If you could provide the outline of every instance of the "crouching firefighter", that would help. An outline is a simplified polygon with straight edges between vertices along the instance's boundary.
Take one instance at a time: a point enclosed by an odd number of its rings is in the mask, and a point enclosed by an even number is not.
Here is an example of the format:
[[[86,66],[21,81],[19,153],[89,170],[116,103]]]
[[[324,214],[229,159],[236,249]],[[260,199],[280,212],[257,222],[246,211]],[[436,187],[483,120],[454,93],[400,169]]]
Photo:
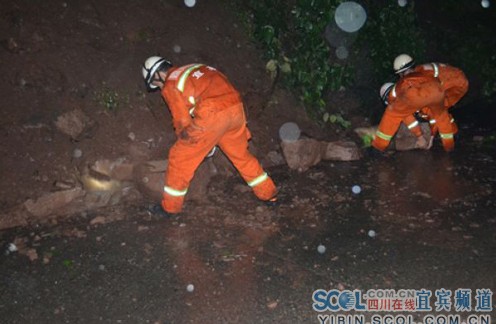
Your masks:
[[[161,206],[166,213],[173,214],[181,212],[185,196],[195,171],[207,155],[217,146],[224,152],[259,199],[270,203],[276,201],[277,190],[273,181],[263,169],[259,162],[248,150],[248,140],[252,137],[247,127],[243,104],[240,95],[223,74],[214,68],[203,64],[191,64],[179,67],[174,66],[164,58],[157,56],[152,56],[147,59],[143,65],[142,72],[146,85],[149,91],[160,89],[161,94],[171,113],[177,139],[169,152],[168,167],[165,174],[162,202]]]
[[[454,147],[453,127],[450,121],[450,117],[447,111],[444,107],[444,92],[438,80],[431,76],[416,72],[412,72],[402,77],[396,84],[390,83],[385,83],[381,89],[381,97],[387,105],[377,130],[376,135],[371,144],[375,148],[381,151],[385,151],[402,122],[417,136],[417,141],[416,146],[419,148],[429,148],[430,144],[423,138],[422,133],[414,114],[423,108],[428,107],[432,117],[436,119],[439,132],[445,151],[452,151]]]

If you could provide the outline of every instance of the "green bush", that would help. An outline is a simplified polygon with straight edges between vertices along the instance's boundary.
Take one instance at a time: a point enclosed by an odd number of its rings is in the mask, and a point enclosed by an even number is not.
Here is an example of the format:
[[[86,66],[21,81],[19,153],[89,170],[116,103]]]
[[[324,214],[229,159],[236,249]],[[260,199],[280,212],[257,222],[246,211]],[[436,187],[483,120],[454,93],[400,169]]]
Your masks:
[[[309,114],[319,120],[326,111],[326,104],[323,98],[328,91],[336,90],[351,83],[351,71],[349,66],[331,63],[329,59],[330,55],[329,48],[323,37],[323,32],[326,26],[333,18],[334,11],[340,0],[310,0],[282,1],[278,0],[268,1],[253,0],[245,1],[238,0],[237,5],[248,13],[244,16],[252,36],[262,44],[265,51],[265,57],[268,61],[267,69],[273,73],[275,68],[280,74],[280,80],[287,86],[295,90],[306,107]]]
[[[245,0],[237,0],[236,5],[245,13],[244,19],[253,37],[263,46],[268,63],[266,68],[272,73],[280,72],[280,80],[298,94],[311,116],[320,121],[335,123],[345,127],[350,126],[339,113],[326,106],[325,97],[329,92],[353,85],[354,67],[349,62],[332,60],[330,48],[323,36],[326,26],[333,21],[335,9],[343,0]],[[352,48],[348,48],[350,55],[359,51],[367,51],[366,56],[372,60],[374,79],[380,82],[389,80],[392,73],[392,62],[396,55],[405,52],[421,58],[425,47],[418,29],[412,4],[405,8],[401,8],[395,2],[391,4],[375,5],[368,8],[368,19],[363,29],[359,31],[358,41]],[[331,115],[336,116],[336,120],[332,121]]]

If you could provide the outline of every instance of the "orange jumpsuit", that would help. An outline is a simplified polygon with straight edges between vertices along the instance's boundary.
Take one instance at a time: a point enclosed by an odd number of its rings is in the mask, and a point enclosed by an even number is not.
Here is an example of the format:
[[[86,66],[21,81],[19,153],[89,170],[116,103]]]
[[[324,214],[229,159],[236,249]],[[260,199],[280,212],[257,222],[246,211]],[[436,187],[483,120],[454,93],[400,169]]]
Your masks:
[[[388,147],[390,141],[397,131],[403,121],[413,133],[418,136],[422,135],[421,130],[413,114],[417,111],[424,107],[429,107],[431,114],[437,121],[438,126],[444,149],[448,151],[454,150],[454,141],[452,128],[449,115],[444,107],[444,92],[438,80],[424,73],[414,72],[406,75],[399,80],[389,94],[388,104],[383,115],[374,139],[371,144],[377,149],[383,151]]]
[[[181,211],[187,189],[196,169],[214,146],[218,145],[231,161],[254,192],[257,197],[262,200],[269,200],[276,195],[276,187],[272,180],[263,169],[258,160],[248,152],[248,141],[251,136],[246,124],[244,110],[240,95],[223,74],[211,67],[201,64],[192,64],[177,68],[173,67],[168,72],[162,92],[162,96],[170,109],[176,134],[178,138],[175,144],[170,148],[168,168],[165,176],[162,206],[168,213],[177,213]]]
[[[444,107],[448,109],[455,105],[468,91],[468,81],[463,71],[455,67],[441,63],[429,63],[421,65],[415,67],[414,71],[424,73],[432,76],[438,79],[445,94]],[[431,113],[428,107],[420,109],[421,114],[427,114],[433,135],[437,132],[436,120],[431,117]],[[457,134],[458,128],[452,116],[450,114],[450,118],[453,128],[453,132]]]

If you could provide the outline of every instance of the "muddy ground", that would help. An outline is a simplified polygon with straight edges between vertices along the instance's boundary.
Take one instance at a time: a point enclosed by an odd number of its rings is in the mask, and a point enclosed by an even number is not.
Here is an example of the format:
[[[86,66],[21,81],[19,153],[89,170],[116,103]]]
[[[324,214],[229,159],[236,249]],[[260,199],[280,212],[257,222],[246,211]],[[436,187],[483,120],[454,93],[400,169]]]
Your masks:
[[[268,168],[280,189],[280,207],[267,207],[255,199],[238,176],[218,176],[211,181],[203,202],[187,201],[183,215],[164,220],[148,213],[146,197],[114,205],[0,231],[0,323],[267,323],[271,322],[318,323],[317,314],[312,309],[311,293],[316,289],[419,289],[496,288],[495,150],[491,118],[480,119],[457,109],[461,130],[455,153],[445,154],[437,141],[432,150],[393,153],[352,162],[324,162],[301,174],[284,166]],[[286,121],[296,121],[307,135],[327,140],[342,139],[360,142],[351,131],[322,130],[309,120],[294,95],[273,86],[258,48],[251,42],[234,14],[218,1],[200,1],[195,8],[186,8],[181,1],[74,1],[61,2],[4,1],[0,8],[1,69],[0,86],[2,101],[0,128],[3,140],[0,149],[0,215],[28,200],[56,190],[54,184],[76,179],[82,167],[101,159],[163,159],[174,139],[169,115],[158,94],[146,94],[139,69],[146,56],[159,53],[179,64],[206,62],[226,73],[244,96],[256,155],[262,158],[270,151],[279,151],[278,128]],[[80,138],[72,139],[58,130],[54,123],[61,114],[80,108],[97,126]],[[333,99],[352,110],[357,109],[358,99],[339,93]],[[107,94],[116,95],[117,105],[109,105]],[[363,119],[358,116],[352,127],[362,126]],[[350,188],[358,184],[362,191],[355,195]],[[320,244],[327,248],[322,254],[316,250]],[[82,157],[74,157],[75,150],[81,150]]]
[[[0,239],[4,242],[15,242],[22,251],[1,256],[0,273],[2,292],[0,296],[0,313],[4,323],[269,323],[277,322],[318,323],[317,313],[312,310],[311,294],[316,289],[430,289],[495,288],[496,217],[495,213],[495,150],[475,142],[467,142],[463,149],[447,156],[442,150],[397,153],[391,156],[351,162],[323,163],[304,173],[278,168],[270,171],[281,188],[281,206],[271,208],[258,204],[237,178],[212,184],[208,197],[210,205],[188,205],[183,216],[160,220],[142,208],[122,206],[91,213],[70,223],[3,232]],[[358,184],[362,191],[355,195],[350,188]],[[318,245],[325,246],[326,252],[318,253]],[[121,215],[119,221],[112,220],[113,214]],[[187,291],[188,284],[195,286],[192,292]]]

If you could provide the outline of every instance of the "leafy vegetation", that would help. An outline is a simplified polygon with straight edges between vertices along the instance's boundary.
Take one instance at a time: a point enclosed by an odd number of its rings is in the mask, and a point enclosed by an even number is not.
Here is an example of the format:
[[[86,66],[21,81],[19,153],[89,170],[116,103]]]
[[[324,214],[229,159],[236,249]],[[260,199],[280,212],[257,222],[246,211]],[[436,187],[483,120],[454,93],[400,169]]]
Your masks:
[[[324,38],[326,26],[333,22],[336,9],[343,0],[235,0],[237,11],[242,13],[243,19],[250,33],[263,47],[268,71],[300,97],[310,115],[319,121],[339,125],[346,128],[350,125],[342,116],[343,112],[327,105],[325,98],[330,92],[351,86],[364,79],[354,80],[357,70],[368,68],[365,76],[368,87],[378,89],[382,83],[394,80],[392,65],[394,58],[401,53],[407,53],[420,63],[426,62],[426,49],[430,49],[429,56],[438,49],[445,58],[458,57],[452,63],[471,73],[475,73],[483,82],[482,93],[488,96],[496,92],[496,56],[493,51],[495,41],[491,39],[474,39],[474,34],[480,36],[482,25],[474,24],[466,34],[444,28],[440,22],[441,18],[448,18],[445,12],[450,12],[449,20],[456,16],[457,12],[463,17],[464,6],[460,6],[461,1],[468,5],[468,1],[451,0],[437,1],[429,7],[432,12],[428,12],[436,22],[435,26],[427,19],[421,28],[417,20],[415,1],[409,1],[403,8],[395,1],[376,0],[359,2],[365,7],[368,17],[363,29],[357,32],[356,42],[346,48],[352,58],[345,60],[335,60],[333,49]],[[480,6],[474,12],[478,15],[481,10]],[[477,6],[476,2],[470,2],[472,6]],[[435,60],[430,57],[428,61]]]
[[[128,96],[120,96],[118,92],[112,89],[105,84],[103,84],[101,89],[95,92],[95,99],[100,105],[104,107],[106,111],[115,113],[123,104],[129,102]]]
[[[324,99],[327,93],[353,85],[354,67],[349,61],[336,61],[329,45],[323,36],[326,26],[334,22],[334,14],[337,7],[343,0],[301,0],[285,1],[279,0],[267,1],[254,0],[244,1],[238,0],[237,4],[244,14],[244,20],[251,34],[264,48],[268,71],[273,74],[280,73],[282,83],[296,92],[312,117],[325,123],[336,124],[346,128],[350,125],[339,112],[328,106]],[[357,47],[348,49],[350,53],[362,49],[370,52],[370,56],[373,61],[374,72],[379,78],[391,71],[391,62],[398,53],[405,51],[416,55],[422,52],[422,44],[415,26],[415,16],[412,8],[403,10],[396,5],[387,5],[372,9]]]

